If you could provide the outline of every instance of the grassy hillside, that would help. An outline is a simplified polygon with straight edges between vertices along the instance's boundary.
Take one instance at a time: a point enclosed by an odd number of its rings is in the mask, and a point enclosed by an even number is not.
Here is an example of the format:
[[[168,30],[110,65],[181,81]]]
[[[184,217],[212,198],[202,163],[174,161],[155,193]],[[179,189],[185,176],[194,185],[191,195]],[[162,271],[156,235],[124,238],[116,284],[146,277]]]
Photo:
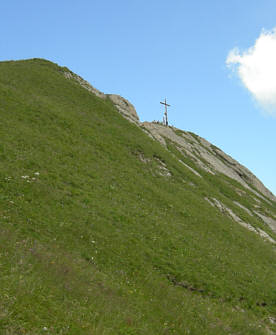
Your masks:
[[[45,60],[32,60],[0,63],[0,274],[0,334],[118,334],[122,335],[197,334],[269,334],[276,329],[272,319],[276,314],[276,258],[274,246],[231,220],[207,203],[204,197],[215,197],[227,204],[236,199],[244,204],[252,202],[248,191],[242,197],[233,191],[234,180],[201,172],[203,178],[199,178],[179,162],[172,143],[170,152],[147,136],[140,128],[124,119],[117,111],[109,99],[100,99],[63,74],[65,69]],[[242,217],[252,221],[252,225],[262,225],[256,218],[250,218],[240,209]],[[269,205],[263,200],[262,206],[276,213],[276,204]],[[162,175],[162,163],[170,172],[171,176]],[[263,227],[275,239],[275,234]]]

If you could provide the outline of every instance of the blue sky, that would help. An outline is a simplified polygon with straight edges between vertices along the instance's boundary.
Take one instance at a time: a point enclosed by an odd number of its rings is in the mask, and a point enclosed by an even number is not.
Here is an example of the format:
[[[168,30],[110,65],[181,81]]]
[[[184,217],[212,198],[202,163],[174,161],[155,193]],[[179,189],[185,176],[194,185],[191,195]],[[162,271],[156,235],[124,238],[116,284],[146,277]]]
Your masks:
[[[161,120],[163,111],[159,102],[166,97],[171,106],[169,113],[169,122],[176,127],[194,132],[207,139],[246,166],[261,179],[268,188],[276,194],[275,166],[276,120],[276,93],[271,79],[270,96],[261,86],[257,92],[256,86],[260,81],[258,77],[252,84],[252,75],[258,72],[265,60],[256,57],[259,67],[248,68],[248,62],[256,41],[266,31],[274,38],[273,29],[276,25],[276,0],[233,0],[229,1],[217,0],[174,0],[168,1],[158,0],[119,0],[115,1],[71,0],[48,1],[36,0],[3,0],[0,4],[0,60],[21,59],[38,57],[45,58],[67,67],[80,75],[103,92],[120,94],[134,104],[141,121]],[[274,70],[265,72],[273,79]],[[271,102],[268,109],[264,103]],[[276,67],[273,60],[270,68]],[[267,83],[267,76],[262,79]]]

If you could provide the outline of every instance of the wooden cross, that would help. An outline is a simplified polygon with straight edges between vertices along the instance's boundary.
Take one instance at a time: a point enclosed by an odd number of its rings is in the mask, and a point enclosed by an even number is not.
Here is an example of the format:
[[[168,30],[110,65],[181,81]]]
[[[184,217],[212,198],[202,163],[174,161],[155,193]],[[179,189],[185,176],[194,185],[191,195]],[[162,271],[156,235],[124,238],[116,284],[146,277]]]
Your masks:
[[[167,111],[167,107],[171,106],[170,105],[166,103],[166,98],[164,102],[159,102],[164,105],[165,105],[165,111],[163,121],[166,126],[168,126],[168,118]]]

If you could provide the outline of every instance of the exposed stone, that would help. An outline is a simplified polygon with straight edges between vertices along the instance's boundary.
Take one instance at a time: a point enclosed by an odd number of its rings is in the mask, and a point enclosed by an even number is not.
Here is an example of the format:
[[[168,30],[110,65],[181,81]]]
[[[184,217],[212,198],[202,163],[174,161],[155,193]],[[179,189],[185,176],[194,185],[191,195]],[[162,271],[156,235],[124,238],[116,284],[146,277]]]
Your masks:
[[[263,222],[267,224],[271,229],[272,230],[276,233],[276,220],[272,219],[272,218],[260,213],[256,211],[254,211],[255,214],[263,220]]]
[[[187,135],[191,137],[189,142],[183,138],[175,133],[171,127],[167,127],[161,124],[157,123],[144,122],[143,125],[152,135],[152,136],[164,146],[167,147],[165,139],[168,139],[178,145],[176,147],[184,156],[185,152],[199,167],[203,169],[209,173],[214,174],[214,173],[197,155],[197,148],[190,142],[194,140],[191,135]]]
[[[257,234],[266,240],[276,245],[276,241],[267,234],[266,232],[259,228],[256,228],[240,219],[231,209],[226,206],[220,201],[215,198],[210,199],[206,197],[204,199],[210,204],[214,207],[217,207],[220,211],[222,213],[228,216],[234,220],[236,222],[245,228]]]
[[[208,198],[206,196],[204,199],[213,207],[215,207],[214,203]]]
[[[250,216],[253,216],[252,212],[247,208],[238,202],[236,201],[234,201],[234,204],[238,206],[248,213]]]
[[[182,164],[197,176],[201,178],[203,177],[195,170],[189,166],[181,160],[178,161]]]
[[[218,148],[214,146],[204,139],[200,137],[198,137],[200,141],[212,154],[219,158],[222,164],[217,165],[217,160],[212,161],[212,157],[209,162],[215,169],[233,179],[234,179],[250,190],[252,192],[259,197],[268,202],[268,201],[263,195],[272,200],[276,202],[276,197],[269,191],[255,175],[245,167],[239,163],[231,157]],[[252,186],[260,192],[256,192],[251,186]]]
[[[76,74],[75,74],[72,72],[66,72],[68,71],[64,72],[64,76],[68,79],[72,79],[78,82],[79,84],[90,92],[101,98],[106,98],[106,95],[95,88],[89,83],[82,78]]]
[[[164,162],[157,157],[154,158],[154,159],[158,164],[156,173],[159,175],[166,177],[170,177],[172,175],[167,166]],[[141,161],[146,164],[147,164],[153,161],[153,159],[147,158],[145,157],[143,153],[139,153],[138,156]]]
[[[68,79],[72,79],[78,82],[79,84],[90,92],[103,99],[110,98],[110,99],[113,103],[119,112],[121,114],[127,119],[131,122],[135,123],[136,125],[140,125],[139,118],[134,107],[129,101],[122,97],[118,95],[112,94],[105,94],[101,92],[92,86],[92,85],[76,74],[72,73],[74,72],[65,71],[64,76]]]
[[[144,163],[145,163],[145,164],[150,162],[150,159],[145,157],[143,153],[140,152],[138,155],[139,159]]]
[[[106,95],[108,96],[118,110],[125,118],[134,123],[138,125],[140,125],[139,118],[134,107],[129,101],[122,97],[118,95],[110,94]]]
[[[155,123],[147,122],[143,122],[142,125],[153,138],[159,142],[164,146],[166,147],[166,142],[164,138],[160,135],[159,131],[159,127],[157,127]]]
[[[272,324],[276,324],[276,317],[270,317],[272,316],[268,317],[268,321]]]
[[[166,138],[173,142],[178,150],[185,156],[187,156],[191,159],[201,168],[211,174],[217,173],[221,173],[237,181],[244,187],[251,191],[254,195],[270,204],[272,203],[268,199],[276,202],[276,197],[270,192],[254,174],[231,157],[204,139],[199,136],[193,135],[189,132],[181,131],[173,127],[167,127],[157,122],[151,123],[147,121],[142,124],[152,136],[164,146],[166,147]],[[239,194],[243,191],[239,190]]]
[[[158,163],[159,164],[158,168],[159,168],[158,174],[162,176],[169,177],[171,176],[171,172],[168,169],[165,163],[158,158],[156,157],[155,159]]]
[[[257,203],[258,205],[262,203],[261,202],[259,199],[255,198],[254,199]]]
[[[242,196],[246,195],[246,192],[245,191],[238,188],[235,188],[236,193],[240,196]],[[259,199],[258,201],[260,201]]]

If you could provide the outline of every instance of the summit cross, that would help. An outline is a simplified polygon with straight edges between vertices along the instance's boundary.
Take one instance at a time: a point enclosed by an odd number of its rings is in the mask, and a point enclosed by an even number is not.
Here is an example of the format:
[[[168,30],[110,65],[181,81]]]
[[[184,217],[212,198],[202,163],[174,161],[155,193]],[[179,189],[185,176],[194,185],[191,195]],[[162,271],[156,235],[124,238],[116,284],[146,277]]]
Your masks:
[[[165,107],[165,110],[163,120],[163,124],[164,122],[165,126],[168,126],[168,118],[167,111],[167,107],[171,107],[169,106],[171,105],[167,104],[166,99],[166,97],[164,102],[160,102],[161,105],[162,103]]]

